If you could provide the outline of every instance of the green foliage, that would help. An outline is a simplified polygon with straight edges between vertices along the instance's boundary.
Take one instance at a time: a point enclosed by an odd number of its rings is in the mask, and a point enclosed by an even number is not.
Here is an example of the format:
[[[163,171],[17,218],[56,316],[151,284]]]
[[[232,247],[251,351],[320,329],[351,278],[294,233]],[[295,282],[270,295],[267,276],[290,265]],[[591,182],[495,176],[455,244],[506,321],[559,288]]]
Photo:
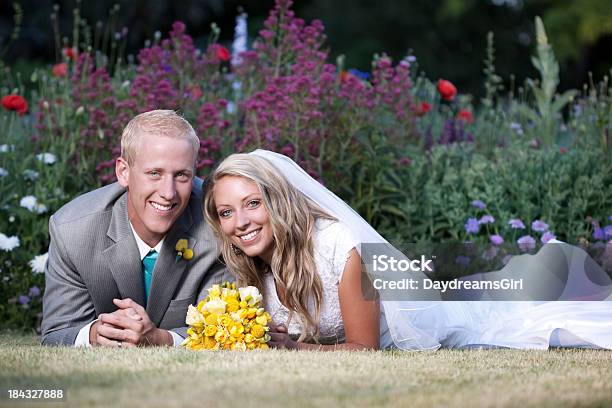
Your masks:
[[[537,16],[535,21],[537,42],[537,55],[532,57],[532,62],[534,66],[540,74],[540,81],[528,80],[528,85],[535,99],[535,104],[534,108],[530,108],[524,105],[519,105],[519,112],[526,116],[528,120],[537,125],[537,132],[540,136],[541,140],[547,145],[551,145],[555,140],[556,126],[563,110],[576,94],[576,90],[569,90],[560,95],[555,94],[559,83],[559,66],[557,62],[551,46],[548,41],[542,20]]]

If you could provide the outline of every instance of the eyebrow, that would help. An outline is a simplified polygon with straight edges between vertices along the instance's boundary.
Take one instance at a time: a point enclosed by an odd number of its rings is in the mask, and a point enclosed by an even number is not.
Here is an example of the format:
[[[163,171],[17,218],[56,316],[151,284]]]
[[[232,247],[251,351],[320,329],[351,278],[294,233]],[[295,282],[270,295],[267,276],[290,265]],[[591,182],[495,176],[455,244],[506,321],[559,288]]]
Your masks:
[[[248,195],[241,200],[243,203],[248,200],[253,196],[257,196],[261,194],[259,193],[252,193]],[[230,207],[232,206],[228,204],[218,203],[216,206],[217,208],[225,206]]]

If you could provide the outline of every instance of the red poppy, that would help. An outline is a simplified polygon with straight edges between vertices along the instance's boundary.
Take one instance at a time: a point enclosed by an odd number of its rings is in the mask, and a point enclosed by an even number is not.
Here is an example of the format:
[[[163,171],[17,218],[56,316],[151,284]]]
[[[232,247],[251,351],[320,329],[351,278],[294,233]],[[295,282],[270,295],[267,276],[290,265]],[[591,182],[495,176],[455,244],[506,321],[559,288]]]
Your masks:
[[[423,116],[428,113],[431,109],[431,105],[427,102],[421,102],[414,110],[415,115],[419,117]]]
[[[55,64],[52,69],[52,72],[54,76],[59,77],[64,77],[67,75],[68,71],[68,67],[67,63],[63,62],[61,63]]]
[[[457,115],[457,119],[465,121],[467,123],[473,123],[474,119],[472,112],[468,110],[463,109],[459,111]]]
[[[455,97],[457,93],[457,89],[450,81],[439,79],[437,83],[437,89],[441,96],[443,100],[448,101],[452,101]]]
[[[567,153],[568,151],[568,149],[564,147],[560,147],[559,150],[560,153],[563,154]]]
[[[28,110],[28,104],[26,100],[22,97],[18,95],[12,94],[11,95],[7,95],[3,97],[0,101],[1,105],[7,110],[12,110],[17,112],[21,116],[25,114]]]
[[[62,53],[64,56],[72,60],[75,60],[77,56],[77,52],[75,48],[71,47],[65,47],[64,49],[63,47]]]
[[[216,55],[218,59],[224,62],[229,61],[231,57],[231,55],[228,49],[220,45],[219,44],[216,48]]]

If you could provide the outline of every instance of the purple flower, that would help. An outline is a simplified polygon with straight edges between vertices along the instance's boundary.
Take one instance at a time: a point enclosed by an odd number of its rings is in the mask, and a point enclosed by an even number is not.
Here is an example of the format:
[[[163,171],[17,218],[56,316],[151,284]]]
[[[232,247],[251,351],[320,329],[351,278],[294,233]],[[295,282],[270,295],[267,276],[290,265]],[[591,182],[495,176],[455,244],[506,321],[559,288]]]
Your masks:
[[[597,226],[594,230],[592,235],[594,240],[605,240],[605,237],[606,235],[603,229],[598,227]]]
[[[494,223],[495,221],[494,217],[490,215],[483,215],[478,222],[480,224],[485,224]]]
[[[556,237],[552,232],[548,231],[547,231],[542,235],[541,240],[541,242],[544,244],[548,243],[551,239],[556,239]]]
[[[504,242],[503,238],[499,235],[495,234],[490,236],[489,239],[492,244],[498,246],[504,243]]]
[[[544,232],[548,231],[549,227],[550,226],[541,220],[536,220],[532,222],[531,226],[532,230],[540,232]]]
[[[465,229],[467,233],[472,234],[476,234],[479,232],[480,226],[479,221],[475,218],[469,218],[465,224]]]
[[[519,219],[511,219],[508,224],[514,229],[524,229],[525,227],[524,223]]]
[[[482,201],[480,200],[474,200],[470,203],[471,205],[472,206],[476,208],[483,209],[487,208],[486,207],[486,204]]]
[[[358,78],[362,80],[368,80],[370,76],[370,74],[366,72],[361,71],[356,69],[349,69],[348,72]]]
[[[605,237],[605,239],[612,239],[612,225],[608,225],[604,227],[603,230]]]
[[[19,295],[18,299],[18,303],[22,305],[23,305],[27,304],[30,300],[30,298],[28,296],[24,295]]]
[[[608,218],[611,222],[612,220],[612,216],[611,214]]]
[[[520,237],[517,241],[517,243],[519,247],[522,251],[527,251],[535,248],[536,242],[534,238],[528,235],[527,235]]]
[[[465,267],[466,267],[470,264],[471,260],[470,258],[464,255],[458,255],[455,259],[455,263],[458,265]]]
[[[36,286],[32,287],[29,290],[28,296],[31,297],[31,298],[40,296],[41,290]]]

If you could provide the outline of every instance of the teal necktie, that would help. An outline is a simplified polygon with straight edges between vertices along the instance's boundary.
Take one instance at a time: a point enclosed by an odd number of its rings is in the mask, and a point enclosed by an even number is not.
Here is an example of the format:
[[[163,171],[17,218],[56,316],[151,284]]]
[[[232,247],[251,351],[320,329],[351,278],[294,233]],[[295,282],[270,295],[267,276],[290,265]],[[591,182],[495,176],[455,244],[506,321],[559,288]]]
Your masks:
[[[158,256],[158,254],[155,250],[151,250],[143,259],[142,263],[143,263],[144,274],[145,290],[145,306],[149,296],[151,285],[154,267]]]

